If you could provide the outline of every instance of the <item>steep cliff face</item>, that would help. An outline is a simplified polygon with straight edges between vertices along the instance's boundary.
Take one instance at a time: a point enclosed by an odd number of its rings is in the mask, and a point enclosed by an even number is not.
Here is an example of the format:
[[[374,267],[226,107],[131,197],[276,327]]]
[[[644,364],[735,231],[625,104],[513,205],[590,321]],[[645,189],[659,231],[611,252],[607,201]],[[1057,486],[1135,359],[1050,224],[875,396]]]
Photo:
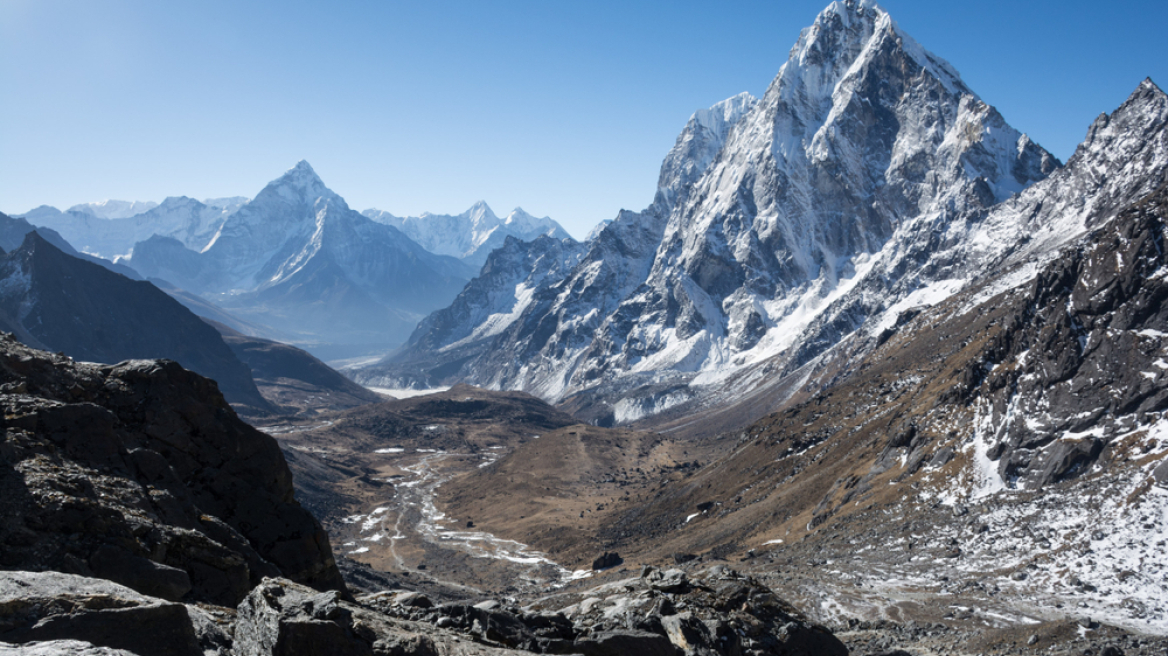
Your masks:
[[[632,389],[681,381],[698,387],[786,353],[806,361],[920,286],[914,267],[921,243],[936,248],[932,234],[977,222],[987,210],[1049,175],[1060,163],[1018,131],[966,86],[952,67],[914,42],[876,3],[858,0],[832,3],[805,31],[761,100],[742,95],[695,114],[664,162],[656,202],[642,213],[624,212],[589,242],[589,253],[554,287],[556,295],[537,317],[533,308],[512,325],[528,327],[509,332],[461,365],[455,377],[501,388],[520,388],[555,401],[585,390],[608,389],[622,398]],[[813,325],[837,302],[863,285],[863,298],[832,315],[847,318],[826,331]],[[524,354],[505,361],[499,354]]]
[[[454,305],[423,320],[402,352],[374,366],[349,371],[358,380],[391,386],[467,378],[483,384],[503,385],[517,366],[510,354],[518,351],[529,358],[521,385],[551,378],[570,362],[547,359],[550,353],[564,358],[586,347],[592,331],[647,277],[669,213],[688,197],[693,181],[705,172],[724,143],[730,129],[757,103],[749,94],[742,94],[693,115],[663,163],[653,205],[642,212],[623,211],[582,244],[561,242],[562,255],[547,257],[549,241],[537,240],[527,245],[509,242],[489,259],[479,277],[472,281]],[[527,286],[521,295],[532,300],[516,304],[519,284]],[[468,302],[481,309],[472,312],[463,306]],[[479,335],[472,343],[465,340],[467,335]],[[570,326],[572,335],[564,333],[562,325]],[[485,295],[487,289],[506,290]]]
[[[687,479],[666,486],[648,504],[628,509],[610,521],[607,537],[625,553],[635,544],[652,553],[703,552],[725,545],[775,551],[789,558],[840,559],[854,573],[880,571],[883,582],[863,581],[871,603],[896,580],[918,581],[920,593],[993,597],[1016,608],[1101,618],[1129,626],[1166,627],[1168,598],[1160,581],[1167,571],[1157,558],[1168,524],[1168,324],[1165,240],[1168,236],[1168,187],[1163,187],[1037,265],[1028,261],[998,271],[930,308],[906,308],[869,351],[842,352],[813,364],[789,406],[725,437],[725,455]]]
[[[153,596],[234,606],[265,576],[284,576],[323,589],[345,590],[321,525],[294,500],[291,475],[276,441],[240,421],[211,381],[168,361],[131,360],[114,366],[83,363],[25,347],[10,336],[0,337],[0,402],[4,407],[5,436],[0,451],[0,565],[9,570],[58,571],[109,579]]]
[[[1002,482],[1010,487],[1034,489],[1089,473],[1108,447],[1120,445],[1121,437],[1143,429],[1168,408],[1168,364],[1163,357],[1168,346],[1168,285],[1164,280],[1168,267],[1164,244],[1168,231],[1168,188],[1161,189],[1060,254],[1029,283],[996,298],[1010,310],[1002,332],[996,336],[979,360],[968,362],[960,390],[979,412],[981,438]]]

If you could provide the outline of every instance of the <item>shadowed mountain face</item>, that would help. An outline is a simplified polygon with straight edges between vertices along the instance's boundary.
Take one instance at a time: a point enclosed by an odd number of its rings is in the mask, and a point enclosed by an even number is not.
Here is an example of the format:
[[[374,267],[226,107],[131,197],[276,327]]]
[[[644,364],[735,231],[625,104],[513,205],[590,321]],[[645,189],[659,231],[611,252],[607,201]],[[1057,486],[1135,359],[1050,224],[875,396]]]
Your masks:
[[[11,217],[0,213],[0,248],[7,252],[15,250],[22,244],[27,234],[35,230],[47,241],[68,255],[93,263],[134,280],[143,279],[136,271],[123,264],[118,264],[102,258],[79,252],[58,233],[50,228],[34,226],[24,219]]]
[[[62,352],[78,360],[109,363],[141,358],[167,358],[217,381],[228,400],[261,415],[275,410],[259,393],[246,366],[230,350],[216,330],[148,282],[131,280],[63,253],[36,232],[30,232],[20,247],[0,258],[0,310],[9,329],[31,344]]]
[[[385,401],[384,397],[353,382],[307,352],[293,346],[270,340],[244,335],[222,324],[210,321],[211,325],[220,332],[224,341],[241,361],[249,367],[258,388],[265,398],[287,410],[303,413],[315,413],[327,410],[342,410],[370,403]]]

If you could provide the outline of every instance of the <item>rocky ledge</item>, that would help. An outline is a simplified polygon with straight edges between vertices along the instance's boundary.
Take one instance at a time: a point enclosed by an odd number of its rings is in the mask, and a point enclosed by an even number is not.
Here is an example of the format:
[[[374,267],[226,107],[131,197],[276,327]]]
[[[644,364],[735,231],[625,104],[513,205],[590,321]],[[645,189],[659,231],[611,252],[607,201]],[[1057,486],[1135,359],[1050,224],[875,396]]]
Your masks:
[[[114,365],[90,364],[28,348],[6,334],[0,336],[0,404],[4,437],[0,445],[0,569],[63,572],[109,580],[156,598],[234,606],[265,576],[281,576],[321,589],[346,590],[320,522],[294,500],[291,474],[276,441],[239,420],[213,382],[170,361],[129,361]]]

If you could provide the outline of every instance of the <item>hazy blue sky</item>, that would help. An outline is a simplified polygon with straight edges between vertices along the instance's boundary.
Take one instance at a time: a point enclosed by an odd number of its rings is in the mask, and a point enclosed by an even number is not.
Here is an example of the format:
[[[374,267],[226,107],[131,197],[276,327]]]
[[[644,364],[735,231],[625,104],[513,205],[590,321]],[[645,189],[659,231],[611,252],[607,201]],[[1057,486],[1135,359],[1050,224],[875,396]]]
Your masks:
[[[327,184],[358,210],[375,207],[401,215],[461,212],[481,198],[501,214],[516,206],[560,220],[577,237],[622,208],[641,209],[652,200],[659,163],[693,111],[745,90],[759,96],[778,71],[801,28],[810,24],[827,0],[618,2],[588,1],[370,2],[85,0],[0,0],[0,212],[21,213],[43,203],[60,207],[107,198],[157,201],[169,195],[207,196],[252,195],[300,159],[308,159]],[[969,85],[1013,124],[1065,160],[1095,117],[1118,106],[1145,76],[1168,86],[1168,2],[1096,2],[887,0],[883,5],[909,34],[956,67]]]

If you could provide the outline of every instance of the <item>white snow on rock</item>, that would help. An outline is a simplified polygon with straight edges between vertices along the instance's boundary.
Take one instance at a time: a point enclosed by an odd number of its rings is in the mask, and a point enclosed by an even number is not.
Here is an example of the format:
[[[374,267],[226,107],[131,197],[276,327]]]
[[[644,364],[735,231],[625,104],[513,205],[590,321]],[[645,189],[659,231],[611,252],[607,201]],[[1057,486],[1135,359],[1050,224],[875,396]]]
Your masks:
[[[108,199],[103,201],[80,204],[70,207],[68,211],[86,214],[104,219],[122,219],[132,217],[150,210],[158,206],[158,203],[151,201],[135,201],[113,200]]]
[[[691,384],[690,398],[725,392],[724,383],[733,377],[746,388],[760,365],[788,374],[866,325],[893,326],[902,311],[939,302],[981,274],[987,261],[1004,256],[1005,247],[972,247],[977,236],[997,234],[982,226],[989,211],[1046,178],[1060,164],[971,91],[951,66],[916,43],[875,2],[852,0],[832,3],[802,35],[761,100],[744,93],[695,113],[664,160],[653,205],[641,212],[623,212],[591,233],[579,262],[558,277],[548,276],[536,298],[517,318],[510,298],[488,311],[454,313],[421,323],[407,360],[443,353],[465,336],[492,334],[472,353],[460,342],[458,379],[496,389],[522,389],[552,401],[589,389],[620,404],[620,419],[631,421],[675,406],[648,388],[680,376]],[[498,315],[507,316],[508,330],[477,328]],[[1126,187],[1114,181],[1118,195],[1126,197]]]
[[[479,201],[460,215],[442,215],[425,213],[418,217],[398,217],[382,210],[370,209],[361,212],[364,216],[399,229],[430,252],[459,258],[475,267],[481,267],[491,252],[502,245],[508,235],[526,241],[530,241],[544,234],[557,239],[567,239],[571,236],[555,221],[547,217],[537,218],[518,207],[500,220],[485,202]]]

